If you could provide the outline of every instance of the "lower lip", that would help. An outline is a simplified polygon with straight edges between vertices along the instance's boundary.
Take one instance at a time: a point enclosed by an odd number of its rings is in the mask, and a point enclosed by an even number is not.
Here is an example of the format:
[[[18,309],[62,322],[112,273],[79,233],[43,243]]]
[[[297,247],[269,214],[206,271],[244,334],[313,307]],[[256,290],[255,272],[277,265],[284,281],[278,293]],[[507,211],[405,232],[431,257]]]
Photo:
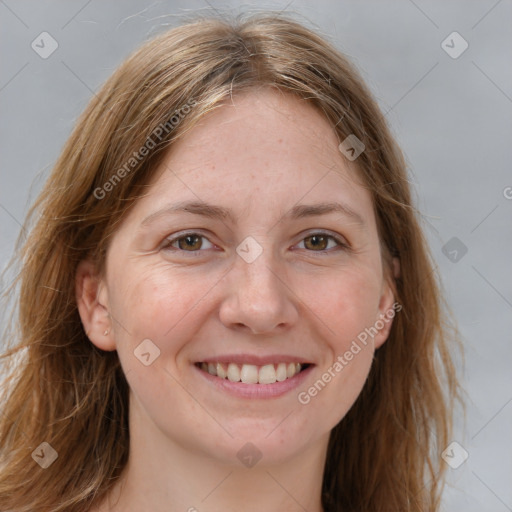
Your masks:
[[[226,378],[224,379],[212,375],[202,370],[195,365],[193,365],[194,370],[198,372],[205,379],[219,390],[240,398],[261,399],[275,398],[283,395],[299,387],[312,371],[314,365],[310,365],[305,369],[292,377],[282,381],[271,384],[248,384],[241,382],[233,382]]]

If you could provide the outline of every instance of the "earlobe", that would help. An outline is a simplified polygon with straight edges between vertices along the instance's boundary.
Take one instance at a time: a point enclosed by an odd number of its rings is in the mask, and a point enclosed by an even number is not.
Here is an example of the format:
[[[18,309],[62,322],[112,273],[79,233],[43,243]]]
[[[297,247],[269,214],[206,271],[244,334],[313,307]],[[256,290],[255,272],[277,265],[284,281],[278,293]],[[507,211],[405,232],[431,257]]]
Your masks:
[[[388,338],[396,311],[395,308],[394,296],[390,287],[388,287],[388,292],[381,298],[381,302],[379,308],[379,315],[375,323],[375,327],[378,331],[378,333],[374,339],[374,349],[380,348]]]
[[[111,320],[108,310],[108,296],[105,284],[99,277],[94,266],[91,262],[84,260],[78,266],[76,276],[76,299],[79,313],[86,333],[91,342],[100,349],[107,351],[112,351],[116,349]]]
[[[400,263],[398,258],[394,257],[392,263],[392,276],[388,276],[385,280],[379,305],[379,316],[376,320],[375,327],[378,331],[378,333],[374,339],[374,348],[376,349],[383,345],[389,336],[394,318],[398,310],[397,306],[401,306],[395,301],[395,279],[400,276]]]

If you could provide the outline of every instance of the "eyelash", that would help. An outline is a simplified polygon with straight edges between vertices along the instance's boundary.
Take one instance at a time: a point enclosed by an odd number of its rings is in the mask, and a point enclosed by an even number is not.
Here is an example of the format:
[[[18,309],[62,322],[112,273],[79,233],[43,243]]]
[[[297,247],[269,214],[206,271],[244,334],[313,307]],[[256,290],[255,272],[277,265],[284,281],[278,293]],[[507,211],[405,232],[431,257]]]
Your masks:
[[[323,255],[329,254],[338,249],[347,251],[351,250],[350,246],[340,238],[329,233],[320,231],[318,232],[313,232],[304,237],[299,243],[304,241],[305,239],[320,235],[334,241],[338,244],[336,248],[325,249],[316,251],[307,249],[303,249],[308,252]],[[171,245],[188,236],[197,236],[206,239],[211,243],[206,236],[196,232],[187,232],[175,237],[166,239],[163,249],[174,252],[175,251],[183,253],[188,253],[194,256],[199,256],[201,252],[209,249],[201,249],[193,251],[186,251],[172,246]]]

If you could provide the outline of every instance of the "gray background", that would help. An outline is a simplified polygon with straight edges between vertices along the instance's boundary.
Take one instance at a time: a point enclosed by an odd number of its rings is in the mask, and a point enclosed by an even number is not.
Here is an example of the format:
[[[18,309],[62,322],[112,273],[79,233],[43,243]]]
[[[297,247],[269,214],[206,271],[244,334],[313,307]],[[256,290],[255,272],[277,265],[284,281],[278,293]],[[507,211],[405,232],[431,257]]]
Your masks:
[[[511,173],[512,77],[512,4],[510,0],[452,1],[401,0],[393,1],[275,1],[256,4],[214,1],[80,1],[0,0],[0,135],[1,155],[0,178],[0,265],[5,267],[29,203],[33,200],[79,115],[95,91],[131,51],[149,36],[180,23],[184,13],[201,10],[205,13],[287,9],[328,37],[355,62],[380,103],[406,155],[427,235],[449,300],[464,339],[467,360],[463,379],[469,398],[466,423],[458,413],[455,440],[470,454],[466,462],[456,469],[449,469],[450,486],[444,494],[443,511],[512,511],[512,378],[511,373],[512,287],[510,278],[512,187]],[[469,48],[455,60],[444,51],[440,43],[455,30],[469,43]],[[59,45],[53,54],[44,60],[30,46],[43,31],[49,32]],[[462,257],[461,242],[468,250]]]

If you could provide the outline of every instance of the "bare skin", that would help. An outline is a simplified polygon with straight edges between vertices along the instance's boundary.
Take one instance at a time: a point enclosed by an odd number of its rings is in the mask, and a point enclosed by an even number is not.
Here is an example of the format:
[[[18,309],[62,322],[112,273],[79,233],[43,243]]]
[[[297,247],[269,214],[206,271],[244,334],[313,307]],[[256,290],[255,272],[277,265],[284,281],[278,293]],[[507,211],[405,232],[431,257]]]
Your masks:
[[[329,123],[309,104],[273,90],[244,93],[208,115],[172,148],[144,198],[139,199],[113,237],[108,253],[105,276],[98,276],[90,263],[83,261],[77,272],[77,294],[81,319],[92,343],[104,350],[117,350],[130,388],[130,459],[116,488],[95,510],[102,512],[239,511],[321,512],[321,485],[330,431],[351,408],[367,379],[374,351],[386,341],[392,321],[388,321],[339,372],[332,365],[347,352],[358,335],[388,313],[395,300],[384,272],[371,196],[359,181],[355,167],[338,150],[339,141]],[[240,397],[219,388],[195,363],[225,355],[279,357],[286,354],[310,365],[300,385],[276,397]],[[211,218],[191,212],[156,214],[180,201],[200,201],[232,210],[232,218]],[[342,202],[345,210],[295,218],[286,215],[294,206]],[[147,338],[161,351],[147,367],[133,352]],[[262,252],[249,263],[236,250],[245,239],[245,250]],[[307,392],[330,369],[331,379],[316,394]],[[244,445],[253,459],[261,457],[251,468],[239,453]],[[298,399],[300,391],[310,398],[306,404]]]

